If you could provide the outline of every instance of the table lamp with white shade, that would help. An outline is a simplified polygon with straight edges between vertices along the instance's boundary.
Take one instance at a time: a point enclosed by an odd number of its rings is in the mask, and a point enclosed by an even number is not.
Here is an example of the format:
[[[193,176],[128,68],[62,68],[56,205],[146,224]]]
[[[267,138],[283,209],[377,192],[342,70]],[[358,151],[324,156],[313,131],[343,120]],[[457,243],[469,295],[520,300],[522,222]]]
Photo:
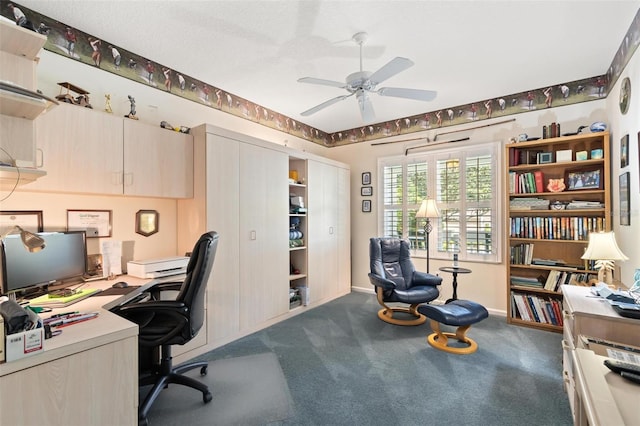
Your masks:
[[[595,267],[598,271],[598,281],[603,282],[608,285],[612,285],[612,273],[615,260],[622,261],[629,259],[619,248],[616,241],[614,231],[609,232],[591,232],[589,235],[589,243],[584,255],[580,258],[588,260],[595,260]]]
[[[426,272],[429,273],[429,235],[432,229],[431,219],[435,219],[439,217],[440,213],[435,200],[431,199],[424,199],[415,217],[418,218],[425,218],[424,230],[425,246],[427,254],[427,265]]]

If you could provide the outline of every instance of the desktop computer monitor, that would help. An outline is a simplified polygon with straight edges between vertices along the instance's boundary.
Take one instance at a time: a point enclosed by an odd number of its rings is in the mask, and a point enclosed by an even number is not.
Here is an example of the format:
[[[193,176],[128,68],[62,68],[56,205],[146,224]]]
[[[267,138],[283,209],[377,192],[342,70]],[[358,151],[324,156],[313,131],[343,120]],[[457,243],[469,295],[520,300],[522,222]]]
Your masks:
[[[70,280],[76,278],[81,279],[86,270],[86,235],[84,231],[69,231],[67,232],[48,232],[36,234],[45,240],[45,248],[38,252],[33,253],[26,250],[19,236],[15,235],[7,236],[0,246],[2,258],[0,264],[2,270],[0,275],[2,294],[9,294],[44,286],[61,284],[66,280]]]

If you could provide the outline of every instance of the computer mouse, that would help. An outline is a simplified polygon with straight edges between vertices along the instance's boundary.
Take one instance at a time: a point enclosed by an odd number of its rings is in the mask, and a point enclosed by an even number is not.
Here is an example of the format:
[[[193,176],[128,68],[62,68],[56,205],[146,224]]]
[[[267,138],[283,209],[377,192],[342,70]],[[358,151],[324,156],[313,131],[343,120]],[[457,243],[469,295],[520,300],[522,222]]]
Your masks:
[[[119,281],[121,282],[117,282],[112,285],[113,288],[126,288],[128,287],[128,283],[123,281]]]

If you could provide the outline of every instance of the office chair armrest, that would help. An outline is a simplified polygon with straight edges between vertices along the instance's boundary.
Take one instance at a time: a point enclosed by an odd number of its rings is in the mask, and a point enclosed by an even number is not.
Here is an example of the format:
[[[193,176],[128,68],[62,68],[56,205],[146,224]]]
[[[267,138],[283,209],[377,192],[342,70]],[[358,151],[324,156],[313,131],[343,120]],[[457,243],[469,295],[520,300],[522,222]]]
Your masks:
[[[392,290],[396,288],[396,284],[392,281],[375,274],[371,273],[368,274],[371,284],[372,284],[377,287],[380,287],[384,289],[382,290]]]
[[[181,281],[174,281],[170,282],[166,282],[158,283],[147,289],[146,292],[150,294],[152,299],[159,300],[161,292],[166,291],[178,291],[181,289],[183,282]]]
[[[415,286],[421,285],[432,286],[436,286],[441,285],[442,281],[441,277],[431,274],[419,271],[414,271],[412,282]]]
[[[156,301],[152,300],[122,307],[117,314],[139,325],[139,343],[145,346],[159,346],[169,341],[181,332],[188,321],[185,303],[174,301]],[[158,335],[156,323],[160,317],[163,329],[162,335]],[[152,331],[145,333],[145,329],[148,325]]]

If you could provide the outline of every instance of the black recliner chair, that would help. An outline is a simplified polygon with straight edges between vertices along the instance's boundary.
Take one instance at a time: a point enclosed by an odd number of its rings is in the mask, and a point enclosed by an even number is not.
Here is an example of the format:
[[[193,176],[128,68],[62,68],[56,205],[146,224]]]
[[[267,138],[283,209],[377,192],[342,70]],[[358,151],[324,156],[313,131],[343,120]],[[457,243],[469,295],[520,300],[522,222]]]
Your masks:
[[[156,284],[143,294],[136,297],[132,302],[112,309],[113,312],[139,325],[139,340],[140,368],[139,387],[154,385],[139,408],[139,424],[146,424],[148,412],[161,391],[171,383],[181,384],[201,391],[205,403],[212,401],[212,395],[206,385],[181,373],[200,367],[201,376],[207,374],[208,362],[194,362],[172,367],[171,345],[183,345],[195,337],[203,324],[205,312],[205,293],[215,256],[218,242],[218,233],[209,232],[202,235],[196,243],[189,260],[184,281],[175,283],[169,282]],[[177,295],[172,299],[162,298],[162,292],[177,291]]]
[[[425,323],[426,317],[418,312],[417,308],[420,304],[429,302],[439,297],[439,290],[437,286],[441,284],[443,278],[416,270],[410,258],[410,243],[406,240],[395,238],[370,238],[370,270],[369,277],[370,281],[376,288],[377,300],[383,308],[378,313],[378,317],[385,322],[397,325],[417,325]],[[386,305],[393,302],[409,304],[409,307]],[[401,313],[395,317],[394,313]],[[402,318],[403,314],[407,318]]]

